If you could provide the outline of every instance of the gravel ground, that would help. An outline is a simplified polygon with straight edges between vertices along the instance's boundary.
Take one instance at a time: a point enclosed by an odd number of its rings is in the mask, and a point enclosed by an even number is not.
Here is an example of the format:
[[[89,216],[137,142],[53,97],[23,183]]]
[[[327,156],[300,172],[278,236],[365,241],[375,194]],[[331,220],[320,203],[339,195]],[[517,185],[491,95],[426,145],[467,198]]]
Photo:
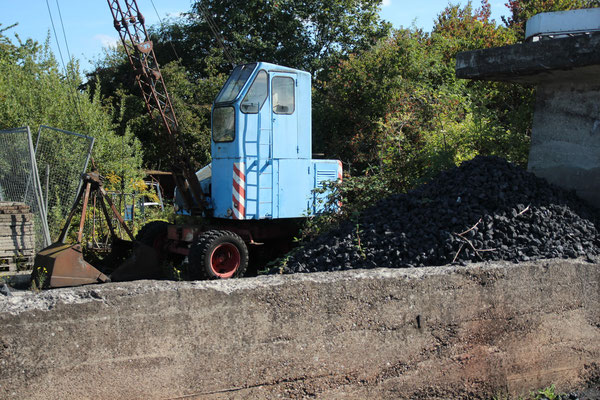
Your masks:
[[[585,257],[593,261],[600,253],[599,217],[597,211],[580,201],[573,192],[566,191],[500,158],[480,156],[444,172],[430,182],[406,194],[395,195],[382,200],[362,213],[356,221],[347,221],[338,228],[324,234],[289,257],[283,273],[327,271],[380,267],[401,268],[432,266],[488,260],[506,260],[516,262],[549,258],[570,258]],[[281,271],[278,267],[271,272]]]

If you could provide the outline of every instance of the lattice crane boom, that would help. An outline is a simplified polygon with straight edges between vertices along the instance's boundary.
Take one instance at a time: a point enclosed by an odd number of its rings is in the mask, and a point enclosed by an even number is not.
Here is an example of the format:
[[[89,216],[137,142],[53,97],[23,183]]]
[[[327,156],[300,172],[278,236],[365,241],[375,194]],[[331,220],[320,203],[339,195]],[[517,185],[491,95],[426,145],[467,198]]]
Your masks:
[[[149,114],[167,132],[173,175],[177,186],[189,210],[204,209],[204,196],[199,182],[186,154],[185,146],[178,142],[179,127],[173,106],[159,67],[153,48],[153,44],[146,30],[144,17],[140,11],[136,0],[107,0],[110,9],[114,20],[114,26],[118,33],[136,77],[136,81],[140,89]],[[158,131],[160,135],[160,127]]]

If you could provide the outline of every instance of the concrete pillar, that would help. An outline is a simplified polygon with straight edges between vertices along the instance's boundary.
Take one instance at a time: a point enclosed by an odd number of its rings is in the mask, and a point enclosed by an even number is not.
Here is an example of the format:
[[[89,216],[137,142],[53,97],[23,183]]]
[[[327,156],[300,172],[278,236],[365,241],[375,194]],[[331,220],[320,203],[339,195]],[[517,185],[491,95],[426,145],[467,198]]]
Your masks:
[[[592,85],[587,82],[566,82],[546,82],[537,86],[536,101],[533,123],[528,169],[534,173],[562,187],[575,190],[580,197],[600,208],[600,85]]]

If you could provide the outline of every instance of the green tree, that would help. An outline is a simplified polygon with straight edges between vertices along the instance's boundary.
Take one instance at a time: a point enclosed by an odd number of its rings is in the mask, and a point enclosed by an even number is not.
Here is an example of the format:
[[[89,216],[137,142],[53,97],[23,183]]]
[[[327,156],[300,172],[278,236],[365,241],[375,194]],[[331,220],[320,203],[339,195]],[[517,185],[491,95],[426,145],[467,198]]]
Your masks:
[[[236,64],[259,61],[271,62],[309,71],[313,73],[322,72],[340,57],[365,50],[389,32],[390,25],[382,21],[378,15],[381,0],[326,0],[317,2],[293,0],[253,0],[242,2],[226,1],[195,1],[185,20],[176,20],[154,31],[162,43],[161,54],[170,54],[173,45],[185,68],[195,74],[208,75],[211,69],[227,73],[231,66],[221,47],[222,43]],[[213,33],[211,25],[220,33],[221,42]]]
[[[431,34],[431,44],[437,47],[443,53],[445,61],[453,60],[458,52],[485,48],[496,47],[516,43],[516,36],[512,30],[502,26],[498,26],[495,20],[491,18],[491,8],[488,0],[482,0],[480,8],[474,8],[469,0],[463,8],[457,4],[449,4],[437,17]]]
[[[4,34],[8,28],[0,30],[0,97],[3,105],[0,109],[0,129],[5,129],[28,125],[35,131],[42,124],[91,136],[96,139],[93,155],[102,173],[124,175],[128,180],[139,177],[141,164],[141,144],[128,129],[117,135],[113,129],[111,110],[103,107],[99,90],[93,95],[78,89],[82,83],[76,60],[72,60],[67,67],[67,72],[63,74],[49,48],[48,41],[42,45],[30,39],[23,42],[17,35],[17,43],[13,43],[11,39]]]
[[[118,125],[120,131],[131,130],[143,145],[144,151],[143,165],[147,168],[168,170],[171,168],[169,155],[163,150],[168,147],[166,135],[159,133],[162,129],[149,115],[128,60],[121,45],[116,48],[106,49],[104,58],[98,62],[93,75],[89,75],[85,86],[89,88],[90,93],[94,95],[97,87],[106,106],[115,109],[113,122]],[[161,71],[173,103],[180,129],[179,142],[188,149],[193,165],[199,168],[210,162],[210,111],[212,102],[227,78],[225,74],[220,73],[207,78],[196,78],[183,67],[180,61],[172,61],[161,66]]]
[[[450,5],[439,15],[431,35],[414,28],[396,31],[369,50],[340,62],[330,73],[330,78],[316,94],[316,133],[320,148],[327,153],[342,159],[354,176],[368,174],[368,178],[349,179],[340,187],[335,201],[342,200],[352,212],[361,209],[361,192],[374,197],[409,189],[443,169],[479,154],[500,155],[523,164],[527,156],[533,99],[532,90],[517,85],[469,81],[456,79],[454,70],[456,54],[460,51],[511,44],[516,40],[512,31],[490,19],[489,6],[486,0],[475,10],[469,2],[463,7]]]
[[[493,154],[503,156],[514,162],[526,164],[531,126],[534,98],[533,88],[513,83],[465,81],[463,92],[466,96],[464,106],[468,108],[472,141],[478,154]],[[431,43],[449,64],[454,65],[457,52],[515,44],[519,35],[510,27],[498,26],[495,20],[491,19],[490,6],[488,0],[483,0],[479,8],[474,9],[469,1],[463,8],[457,5],[449,5],[437,18],[431,37]]]
[[[381,123],[389,113],[394,113],[398,116],[403,115],[408,119],[412,116],[412,102],[410,98],[418,82],[424,74],[434,73],[431,69],[423,68],[426,55],[426,35],[419,31],[402,30],[394,33],[390,38],[383,40],[367,52],[357,55],[351,55],[348,60],[341,61],[330,71],[329,79],[323,86],[323,90],[315,93],[315,125],[316,147],[331,156],[339,158],[348,164],[352,164],[354,172],[361,173],[368,167],[380,164],[380,147],[384,139]],[[434,68],[442,64],[431,62]]]

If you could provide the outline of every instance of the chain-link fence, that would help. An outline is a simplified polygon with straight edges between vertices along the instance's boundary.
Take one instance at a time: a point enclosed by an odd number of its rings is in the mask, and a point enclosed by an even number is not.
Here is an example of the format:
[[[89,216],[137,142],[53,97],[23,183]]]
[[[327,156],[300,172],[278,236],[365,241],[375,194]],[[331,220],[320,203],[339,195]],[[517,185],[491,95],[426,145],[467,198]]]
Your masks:
[[[34,215],[35,231],[35,250],[38,251],[50,244],[50,238],[37,167],[31,133],[28,127],[5,130],[0,130],[0,201],[6,201],[23,202],[27,204]]]
[[[81,174],[86,172],[95,138],[71,132],[45,126],[40,126],[35,145],[35,156],[41,182],[42,196],[45,202],[44,207],[47,212],[47,218],[51,240],[55,241],[58,237],[65,219],[72,207],[81,183]]]

